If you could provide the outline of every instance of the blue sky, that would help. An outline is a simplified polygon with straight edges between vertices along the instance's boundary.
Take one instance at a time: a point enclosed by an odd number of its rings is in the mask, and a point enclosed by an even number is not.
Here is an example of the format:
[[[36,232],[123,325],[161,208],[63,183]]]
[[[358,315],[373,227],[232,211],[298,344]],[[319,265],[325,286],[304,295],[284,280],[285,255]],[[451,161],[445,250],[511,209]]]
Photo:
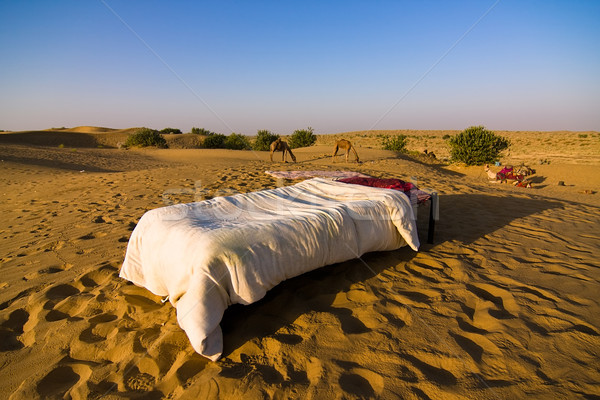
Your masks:
[[[283,135],[311,125],[317,134],[372,129],[462,129],[475,124],[495,130],[600,130],[600,1],[224,1],[204,2],[182,1],[0,1],[0,130],[21,130],[88,125],[121,128],[144,126],[160,129],[171,126],[188,132],[193,125],[223,133],[255,134],[261,128]]]

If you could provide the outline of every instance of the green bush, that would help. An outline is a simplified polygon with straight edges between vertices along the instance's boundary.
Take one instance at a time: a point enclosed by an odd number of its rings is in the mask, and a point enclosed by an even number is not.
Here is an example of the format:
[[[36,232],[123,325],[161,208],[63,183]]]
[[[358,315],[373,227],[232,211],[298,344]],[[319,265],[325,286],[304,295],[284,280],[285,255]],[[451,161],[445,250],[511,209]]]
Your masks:
[[[142,147],[155,146],[161,148],[166,148],[167,146],[166,140],[164,138],[158,131],[152,129],[146,128],[140,128],[133,133],[128,136],[125,143],[125,147]]]
[[[451,159],[454,161],[463,162],[468,165],[480,165],[494,162],[499,160],[500,153],[510,146],[510,142],[505,138],[499,136],[481,126],[472,126],[463,131],[449,140]]]
[[[314,134],[313,128],[309,127],[307,129],[297,130],[293,133],[288,141],[290,148],[308,147],[312,145],[316,142],[317,138]]]
[[[407,153],[407,147],[406,149],[407,141],[407,136],[402,134],[393,137],[385,136],[382,139],[382,145],[384,150],[389,150],[402,153]]]
[[[269,151],[271,143],[279,138],[280,136],[271,132],[267,130],[259,130],[257,133],[257,137],[253,145],[253,149],[259,151]]]
[[[247,150],[251,149],[251,145],[247,137],[241,134],[233,133],[226,138],[225,143],[225,148],[229,149],[238,150]]]
[[[191,129],[191,133],[194,134],[209,136],[210,135],[214,135],[215,133],[211,131],[207,130],[203,128],[192,127]]]
[[[161,134],[182,134],[182,131],[178,129],[174,128],[169,128],[169,127],[160,131]]]
[[[208,149],[225,148],[225,144],[227,137],[225,136],[226,135],[213,133],[209,135],[204,139],[203,143],[203,147]]]
[[[448,134],[444,134],[446,135],[443,135],[442,139],[445,140],[447,140],[451,138],[452,137]]]

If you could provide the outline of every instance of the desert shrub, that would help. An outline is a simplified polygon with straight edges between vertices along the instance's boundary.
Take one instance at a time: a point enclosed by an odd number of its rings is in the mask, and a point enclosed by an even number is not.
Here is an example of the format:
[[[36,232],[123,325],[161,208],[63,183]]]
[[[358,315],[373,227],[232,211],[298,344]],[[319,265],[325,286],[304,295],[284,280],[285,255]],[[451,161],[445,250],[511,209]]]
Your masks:
[[[203,147],[208,149],[225,148],[225,144],[227,137],[225,136],[226,135],[213,133],[209,135],[204,139],[203,143]]]
[[[167,127],[169,128],[165,128],[159,132],[162,134],[182,134],[182,131],[179,129],[173,128]]]
[[[448,134],[444,134],[446,135],[443,135],[442,139],[445,140],[447,140],[451,138],[452,137]]]
[[[578,137],[581,138],[586,138],[589,136],[586,134],[579,134]]]
[[[269,151],[271,143],[279,138],[280,136],[271,132],[267,130],[259,130],[257,133],[257,137],[253,145],[253,149],[259,151]]]
[[[241,134],[233,133],[226,138],[225,143],[225,148],[229,149],[238,150],[248,150],[252,147],[247,137]],[[213,135],[209,136],[210,137]]]
[[[468,165],[479,165],[498,161],[501,152],[509,147],[510,143],[507,139],[497,135],[481,126],[471,126],[449,140],[450,150],[450,154],[453,161],[463,162]]]
[[[312,145],[316,142],[317,138],[314,134],[313,128],[309,127],[307,129],[297,130],[293,133],[288,141],[290,148],[308,147]]]
[[[129,147],[134,147],[132,146],[142,147],[155,146],[161,148],[166,148],[167,146],[166,140],[164,138],[158,131],[152,129],[146,128],[140,128],[133,133],[128,136],[124,146]]]
[[[209,135],[213,135],[216,133],[203,128],[193,127],[191,129],[191,133],[194,134],[209,136]]]
[[[407,143],[407,136],[402,134],[393,137],[385,136],[382,139],[382,145],[384,150],[389,150],[398,152],[402,153],[406,153],[407,151],[406,147]]]

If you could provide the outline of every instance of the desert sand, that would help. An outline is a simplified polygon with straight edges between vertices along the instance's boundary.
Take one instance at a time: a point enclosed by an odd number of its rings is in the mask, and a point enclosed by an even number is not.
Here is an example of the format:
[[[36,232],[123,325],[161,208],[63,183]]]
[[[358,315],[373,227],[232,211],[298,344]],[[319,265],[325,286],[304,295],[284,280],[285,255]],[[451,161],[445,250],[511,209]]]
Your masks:
[[[72,129],[0,134],[2,218],[0,225],[0,398],[205,399],[364,399],[599,399],[600,395],[600,136],[598,132],[500,132],[512,141],[510,152],[503,157],[503,164],[525,163],[537,170],[532,189],[489,183],[483,168],[448,164],[444,136],[455,131],[357,132],[320,136],[316,146],[294,150],[298,163],[269,162],[269,152],[192,149],[196,139],[187,135],[168,135],[172,149],[117,149],[131,130],[83,127]],[[130,233],[145,211],[166,205],[293,184],[290,180],[277,181],[264,170],[310,170],[352,170],[378,177],[407,179],[440,194],[440,216],[433,245],[426,243],[428,208],[419,208],[420,252],[414,252],[407,247],[325,267],[280,284],[254,305],[233,305],[223,317],[224,356],[214,363],[195,353],[177,322],[174,308],[160,298],[117,277]],[[407,133],[410,151],[434,150],[437,160],[421,155],[399,155],[379,148],[381,134]],[[342,136],[354,142],[363,163],[331,162],[332,142]]]

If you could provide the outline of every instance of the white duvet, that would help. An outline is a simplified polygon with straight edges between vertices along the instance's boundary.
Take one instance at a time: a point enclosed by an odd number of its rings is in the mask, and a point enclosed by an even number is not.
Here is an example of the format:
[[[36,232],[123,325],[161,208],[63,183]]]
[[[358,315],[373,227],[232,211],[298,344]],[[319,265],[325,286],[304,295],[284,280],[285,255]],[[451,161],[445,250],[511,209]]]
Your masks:
[[[226,308],[233,303],[249,304],[261,299],[267,291],[284,280],[323,266],[356,258],[367,252],[397,249],[407,244],[416,251],[419,244],[412,208],[408,197],[400,191],[355,185],[317,178],[291,186],[154,209],[144,214],[131,235],[120,276],[161,296],[169,296],[170,302],[176,307],[178,323],[185,331],[194,349],[211,360],[216,360],[221,356],[223,344],[220,322]]]

